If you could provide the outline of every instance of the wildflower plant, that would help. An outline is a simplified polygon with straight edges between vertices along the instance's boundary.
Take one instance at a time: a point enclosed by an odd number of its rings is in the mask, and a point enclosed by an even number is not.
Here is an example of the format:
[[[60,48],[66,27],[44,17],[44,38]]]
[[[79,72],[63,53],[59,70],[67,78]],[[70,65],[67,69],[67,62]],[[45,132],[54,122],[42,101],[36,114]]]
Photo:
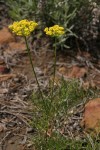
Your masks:
[[[84,97],[84,93],[83,89],[81,89],[78,81],[68,81],[66,82],[63,78],[55,90],[54,91],[54,86],[56,70],[56,49],[57,51],[56,45],[56,41],[57,39],[65,34],[65,30],[62,26],[56,25],[53,26],[48,28],[47,26],[44,30],[44,31],[46,35],[50,36],[55,39],[54,58],[54,67],[53,78],[51,90],[46,92],[48,93],[44,94],[40,87],[36,73],[35,74],[34,64],[33,64],[30,50],[27,38],[37,27],[38,23],[24,19],[25,20],[18,21],[9,26],[9,28],[15,35],[23,37],[25,41],[26,45],[26,50],[27,50],[30,61],[31,66],[38,86],[39,94],[37,92],[32,94],[32,99],[34,103],[33,116],[33,120],[31,124],[32,124],[36,132],[36,136],[34,133],[34,139],[33,139],[35,147],[36,150],[65,150],[67,145],[66,140],[66,138],[58,130],[58,126],[60,126],[60,119],[65,116],[66,118],[68,108],[74,104],[75,104]]]
[[[29,21],[25,19],[23,20],[14,22],[12,25],[9,25],[9,28],[12,32],[13,33],[18,36],[22,36],[24,38],[26,46],[26,50],[27,50],[30,61],[31,66],[36,80],[38,86],[39,92],[43,100],[43,95],[41,91],[41,90],[37,77],[34,67],[34,63],[33,65],[30,49],[27,41],[27,36],[31,36],[29,35],[35,30],[38,25],[39,24],[33,21]]]
[[[47,26],[44,30],[44,32],[47,33],[45,34],[53,37],[57,37],[63,35],[65,33],[64,28],[58,25],[54,25],[54,26],[48,28]]]
[[[61,36],[65,33],[65,30],[62,26],[56,25],[53,26],[48,28],[47,26],[44,30],[44,31],[46,34],[47,35],[55,38],[55,43],[54,56],[54,71],[53,78],[52,91],[52,95],[53,97],[54,83],[55,79],[56,67],[56,58],[57,60],[56,55],[56,48],[57,50],[56,45],[56,39]]]
[[[32,31],[33,32],[35,30],[38,25],[37,23],[33,21],[29,21],[25,19],[23,20],[14,22],[13,24],[9,26],[9,29],[11,29],[13,33],[17,34],[16,35],[25,37],[30,35]]]

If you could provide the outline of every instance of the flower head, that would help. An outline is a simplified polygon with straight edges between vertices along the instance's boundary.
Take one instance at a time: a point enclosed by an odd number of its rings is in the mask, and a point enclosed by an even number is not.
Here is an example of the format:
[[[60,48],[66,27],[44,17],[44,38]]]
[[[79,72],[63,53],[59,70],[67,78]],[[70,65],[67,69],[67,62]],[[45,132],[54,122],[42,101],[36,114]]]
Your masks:
[[[39,25],[37,23],[33,21],[29,21],[25,19],[23,20],[14,22],[12,25],[9,25],[9,29],[11,29],[13,33],[14,33],[19,36],[28,36],[32,33],[31,32],[35,30],[35,28]]]
[[[64,28],[58,25],[54,25],[54,26],[48,28],[47,26],[44,30],[44,31],[47,35],[51,36],[56,37],[63,35],[65,33]]]

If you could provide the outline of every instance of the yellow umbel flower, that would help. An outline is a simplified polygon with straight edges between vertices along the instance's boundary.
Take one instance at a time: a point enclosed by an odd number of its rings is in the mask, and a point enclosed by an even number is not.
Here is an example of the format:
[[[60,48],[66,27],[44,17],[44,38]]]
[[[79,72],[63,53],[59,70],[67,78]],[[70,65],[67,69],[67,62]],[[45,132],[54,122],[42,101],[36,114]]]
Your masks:
[[[19,36],[28,36],[32,33],[31,32],[35,30],[35,28],[39,25],[37,23],[33,21],[29,21],[25,19],[23,20],[14,22],[12,25],[9,25],[9,29],[11,29],[13,33],[14,33]]]
[[[56,37],[63,35],[65,33],[64,28],[58,25],[54,25],[54,26],[48,28],[47,26],[44,30],[44,31],[47,35],[51,36]]]

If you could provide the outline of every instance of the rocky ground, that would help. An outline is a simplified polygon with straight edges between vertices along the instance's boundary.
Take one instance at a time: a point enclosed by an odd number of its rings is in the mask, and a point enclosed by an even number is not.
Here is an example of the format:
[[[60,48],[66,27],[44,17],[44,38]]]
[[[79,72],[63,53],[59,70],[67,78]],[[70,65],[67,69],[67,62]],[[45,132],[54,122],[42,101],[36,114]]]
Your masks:
[[[0,78],[0,150],[33,150],[31,139],[34,134],[34,130],[30,125],[32,118],[32,105],[29,97],[32,92],[33,91],[37,90],[37,86],[35,82],[29,60],[25,49],[25,45],[23,40],[12,35],[9,31],[7,26],[12,22],[7,18],[9,18],[2,10],[4,10],[5,6],[0,7],[2,14],[3,12],[2,16],[0,19]],[[94,57],[88,52],[84,52],[73,54],[73,50],[69,50],[63,54],[60,52],[58,52],[57,57],[57,69],[56,78],[59,79],[63,76],[66,81],[72,78],[78,78],[85,90],[91,87],[99,91],[100,87],[100,60]],[[35,70],[37,74],[40,84],[44,90],[47,85],[49,80],[52,76],[53,55],[53,51],[50,47],[48,40],[44,36],[41,40],[37,39],[32,44],[31,39],[29,39],[32,55],[33,61],[35,65]],[[74,110],[69,110],[69,114],[71,111],[71,117],[68,118],[66,123],[63,124],[61,131],[64,134],[71,137],[74,136],[79,139],[83,134],[82,132],[83,130],[80,124],[83,119],[84,107],[84,102],[79,105],[72,109]],[[96,103],[94,107],[98,108],[99,115],[100,113],[100,100]],[[95,96],[100,97],[100,92]],[[99,116],[98,114],[97,121]],[[85,123],[86,121],[84,117]],[[83,125],[84,127],[84,122]]]

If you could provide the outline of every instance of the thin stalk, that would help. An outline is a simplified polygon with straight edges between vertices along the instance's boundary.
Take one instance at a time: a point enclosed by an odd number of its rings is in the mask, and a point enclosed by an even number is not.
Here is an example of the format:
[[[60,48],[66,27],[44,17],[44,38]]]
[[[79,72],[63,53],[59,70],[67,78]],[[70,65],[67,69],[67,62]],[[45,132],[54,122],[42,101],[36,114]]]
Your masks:
[[[33,72],[34,75],[38,86],[39,91],[41,95],[41,97],[43,101],[44,104],[43,105],[44,109],[46,110],[47,108],[44,97],[43,96],[39,83],[37,77],[34,67],[32,60],[32,59],[29,46],[27,40],[26,36],[25,38],[25,41],[28,54],[30,61]],[[46,146],[47,144],[48,139],[47,132],[48,130],[46,128],[46,138],[45,136]],[[48,113],[46,113],[46,120],[48,120]],[[46,112],[47,112],[48,111],[46,111]]]
[[[28,54],[30,61],[31,66],[36,80],[36,82],[38,86],[39,91],[42,99],[44,101],[43,95],[38,81],[36,73],[34,67],[31,56],[30,49],[28,45],[27,39],[28,38],[24,37],[25,41]]]
[[[54,88],[55,77],[56,71],[56,62],[57,58],[56,51],[56,38],[55,36],[55,41],[54,54],[54,66],[53,79],[52,91],[51,96],[53,96]]]
[[[45,137],[46,144],[47,146],[48,137],[47,133],[48,131],[46,128],[46,139]]]

